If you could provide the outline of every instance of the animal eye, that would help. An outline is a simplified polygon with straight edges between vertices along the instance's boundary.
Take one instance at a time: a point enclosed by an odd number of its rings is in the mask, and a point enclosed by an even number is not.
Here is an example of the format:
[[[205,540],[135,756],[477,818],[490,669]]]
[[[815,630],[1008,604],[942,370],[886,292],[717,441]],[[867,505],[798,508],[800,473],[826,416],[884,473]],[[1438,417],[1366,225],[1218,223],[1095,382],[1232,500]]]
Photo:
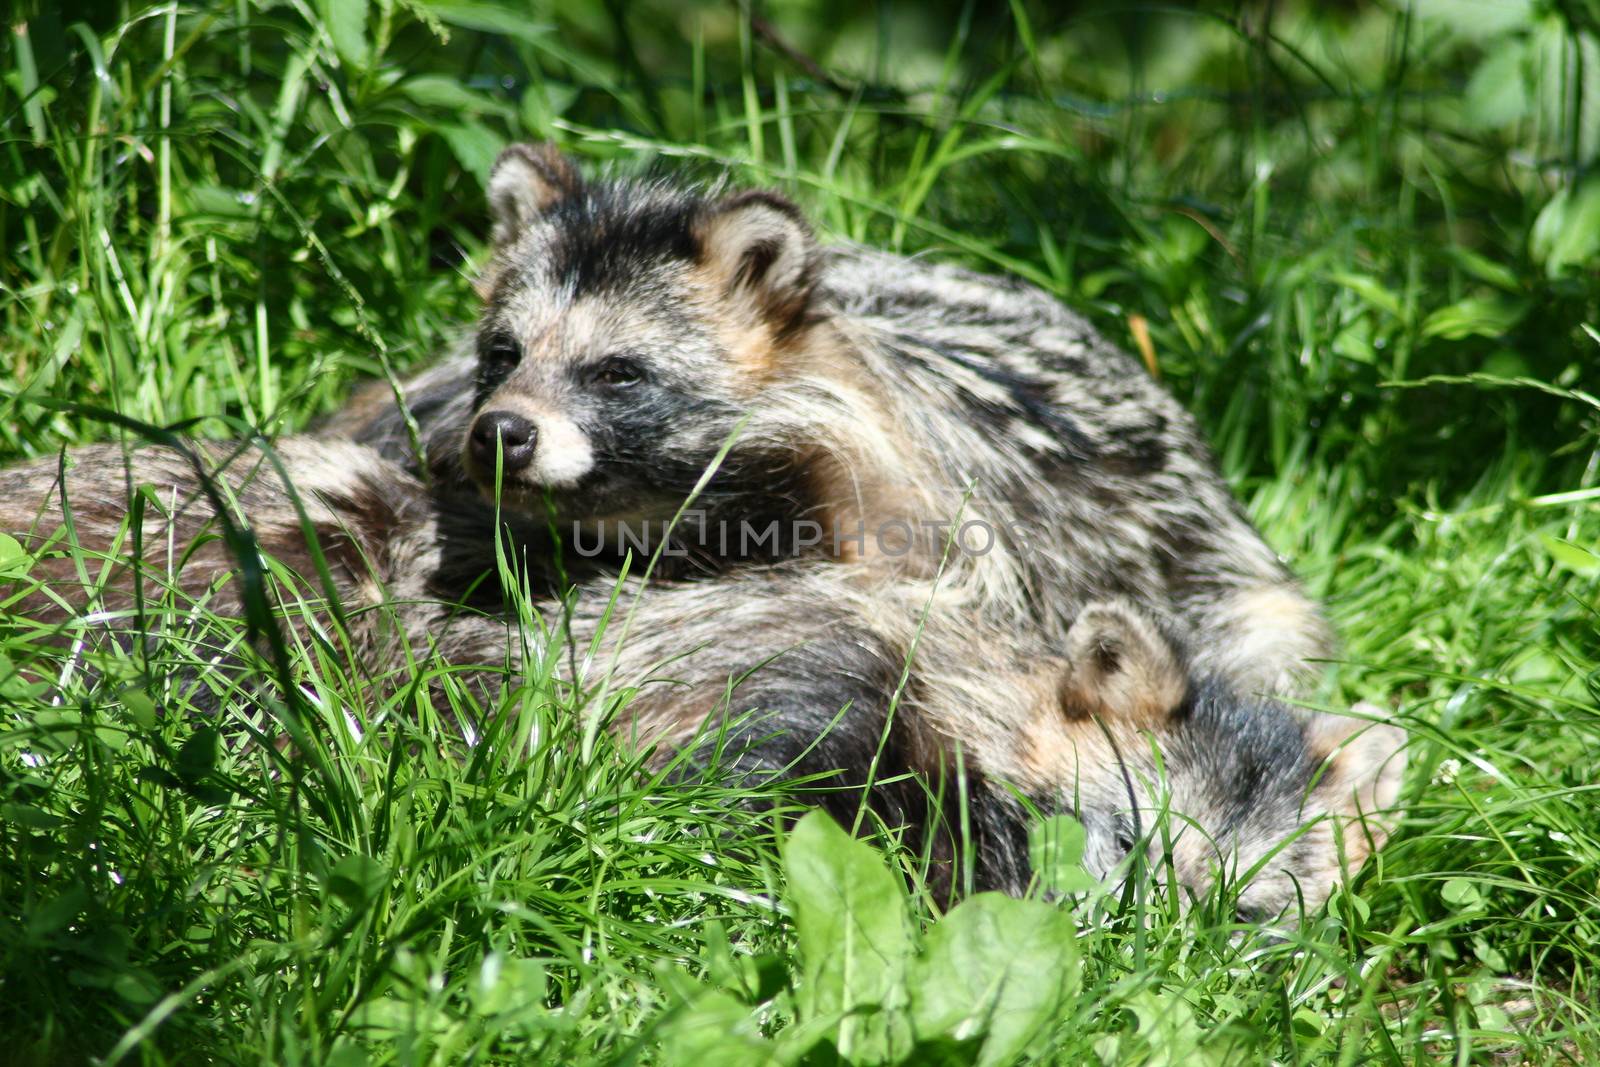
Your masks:
[[[494,335],[488,342],[482,352],[483,369],[492,374],[502,374],[508,372],[520,363],[522,354],[520,346],[513,338],[505,335]]]
[[[591,375],[591,380],[596,384],[614,389],[625,388],[639,383],[646,377],[643,366],[628,357],[614,356],[607,358],[597,365]]]
[[[1115,838],[1115,844],[1119,853],[1125,856],[1130,854],[1134,851],[1135,841],[1133,835],[1127,831],[1123,830],[1118,832]]]

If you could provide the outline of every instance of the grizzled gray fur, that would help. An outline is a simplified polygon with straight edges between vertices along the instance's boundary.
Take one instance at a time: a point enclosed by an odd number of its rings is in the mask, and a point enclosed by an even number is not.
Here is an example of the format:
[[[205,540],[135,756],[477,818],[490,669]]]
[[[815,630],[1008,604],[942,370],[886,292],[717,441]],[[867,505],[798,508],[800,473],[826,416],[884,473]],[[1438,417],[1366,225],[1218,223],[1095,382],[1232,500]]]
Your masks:
[[[1324,899],[1342,862],[1360,862],[1386,829],[1363,816],[1391,805],[1404,759],[1398,730],[1293,714],[1269,695],[1290,687],[1327,644],[1326,625],[1226,491],[1191,418],[1135,364],[1044,293],[1006,281],[860,249],[818,247],[798,209],[771,193],[708,194],[652,182],[586,181],[553,150],[515,146],[496,164],[489,187],[495,251],[481,282],[486,306],[470,343],[405,388],[429,458],[419,463],[394,396],[369,390],[329,427],[356,440],[285,438],[270,463],[254,447],[196,446],[194,460],[92,447],[64,458],[0,472],[0,529],[21,535],[39,562],[11,603],[70,642],[134,638],[192,621],[185,603],[242,613],[239,574],[274,559],[304,580],[273,595],[293,642],[346,630],[353,665],[382,689],[405,684],[413,653],[437,649],[485,699],[562,646],[586,655],[558,665],[598,709],[609,691],[632,695],[611,727],[662,754],[684,751],[752,775],[834,775],[841,812],[865,799],[885,821],[911,826],[947,871],[954,866],[955,795],[930,784],[965,781],[978,886],[1025,887],[1027,807],[1077,812],[1088,831],[1090,869],[1114,876],[1136,849],[1170,846],[1168,870],[1188,888],[1259,867],[1240,901],[1252,917]],[[618,618],[605,622],[621,559],[679,517],[656,584],[626,579]],[[543,617],[541,633],[521,633],[493,571],[501,547],[523,568]],[[130,485],[155,491],[134,550]],[[106,554],[109,569],[84,569],[63,544]],[[222,672],[237,650],[211,657]]]
[[[1053,648],[991,626],[956,590],[910,578],[885,589],[868,564],[801,559],[733,572],[720,581],[649,586],[629,578],[608,626],[612,580],[586,580],[566,605],[547,604],[544,632],[521,634],[491,581],[476,612],[452,602],[494,556],[498,525],[491,512],[448,503],[371,450],[352,444],[286,437],[269,463],[255,447],[196,445],[198,465],[167,450],[96,446],[0,471],[0,529],[19,537],[37,559],[31,573],[3,597],[16,618],[53,626],[62,646],[189,626],[191,604],[237,614],[241,566],[281,565],[306,579],[275,592],[275,609],[295,640],[334,629],[332,604],[340,604],[356,665],[382,690],[407,684],[408,653],[436,649],[453,664],[485,666],[471,681],[489,698],[523,666],[523,649],[553,662],[598,709],[606,692],[632,694],[612,729],[666,754],[683,749],[752,775],[831,775],[839,790],[822,798],[845,815],[864,797],[887,822],[911,826],[955,883],[956,768],[963,773],[977,885],[1019,891],[1029,883],[1026,806],[1077,812],[1088,832],[1087,865],[1099,876],[1117,876],[1134,848],[1171,849],[1154,860],[1192,890],[1260,866],[1238,899],[1247,918],[1321,903],[1343,863],[1359,863],[1386,835],[1382,821],[1361,819],[1392,804],[1403,760],[1398,730],[1326,718],[1309,722],[1199,671],[1155,618],[1125,599],[1086,603]],[[254,535],[245,552],[216,539],[222,513]],[[151,498],[134,551],[130,489]],[[319,589],[313,545],[326,563],[332,587]],[[929,805],[942,780],[944,806]],[[572,665],[563,649],[586,653]]]
[[[622,553],[618,530],[664,523],[699,485],[696,511],[677,528],[689,551],[672,576],[707,575],[754,556],[814,555],[869,564],[885,580],[926,579],[938,571],[992,627],[1057,644],[1087,602],[1125,597],[1172,629],[1196,665],[1247,692],[1288,691],[1330,644],[1327,623],[1251,525],[1224,483],[1192,417],[1136,363],[1046,293],[1025,284],[860,248],[819,246],[799,210],[773,193],[707,194],[649,181],[587,180],[549,147],[513,146],[497,163],[489,186],[495,249],[479,285],[486,304],[470,342],[405,385],[405,399],[421,428],[434,486],[463,486],[550,525],[568,545],[586,540]],[[404,422],[387,387],[369,391],[328,427],[414,465]],[[783,536],[755,545],[726,531],[775,521]],[[966,528],[968,550],[958,547],[944,564],[949,530]],[[824,532],[818,545],[800,529]]]

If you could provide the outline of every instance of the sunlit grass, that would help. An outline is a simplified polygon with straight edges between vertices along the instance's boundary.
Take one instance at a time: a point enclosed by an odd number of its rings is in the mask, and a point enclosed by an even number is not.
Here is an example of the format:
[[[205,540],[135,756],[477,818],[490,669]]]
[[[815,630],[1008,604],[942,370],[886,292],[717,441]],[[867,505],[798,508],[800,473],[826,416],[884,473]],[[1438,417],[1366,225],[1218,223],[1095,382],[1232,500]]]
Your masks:
[[[1507,3],[1504,26],[1479,31],[1484,3],[1252,6],[1245,15],[1058,13],[1053,5],[870,9],[834,2],[766,4],[767,31],[722,5],[372,5],[335,0],[314,5],[151,7],[91,16],[39,9],[1,42],[0,452],[10,459],[130,433],[92,410],[210,433],[301,428],[342,401],[353,381],[418,365],[472,315],[486,166],[510,138],[556,138],[586,165],[776,183],[805,204],[825,234],[1015,273],[1050,288],[1131,348],[1143,323],[1158,371],[1199,413],[1251,513],[1332,610],[1347,643],[1319,700],[1392,707],[1414,737],[1404,819],[1392,843],[1328,909],[1290,938],[1240,937],[1218,901],[1183,915],[1082,913],[1083,995],[1037,1054],[1051,1063],[1595,1061],[1600,1055],[1594,1000],[1600,916],[1600,642],[1598,635],[1600,247],[1591,105],[1600,74],[1592,21]],[[726,990],[769,1035],[785,1031],[795,950],[770,815],[724,784],[674,781],[606,741],[584,756],[582,706],[558,649],[482,707],[465,685],[453,690],[482,739],[469,752],[418,696],[450,669],[424,658],[401,686],[365,678],[330,630],[294,645],[291,684],[233,620],[171,594],[158,638],[140,648],[93,640],[72,653],[11,615],[0,635],[0,1011],[15,1063],[671,1063],[671,1022],[699,989]],[[244,656],[239,677],[199,669],[222,647]]]

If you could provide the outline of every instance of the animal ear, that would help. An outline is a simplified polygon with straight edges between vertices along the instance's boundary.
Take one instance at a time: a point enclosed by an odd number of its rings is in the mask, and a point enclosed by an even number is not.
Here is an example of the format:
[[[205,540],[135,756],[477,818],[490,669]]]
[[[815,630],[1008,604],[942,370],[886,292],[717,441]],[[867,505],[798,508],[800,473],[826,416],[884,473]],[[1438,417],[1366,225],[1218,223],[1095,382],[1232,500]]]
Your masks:
[[[492,224],[492,241],[498,247],[510,243],[533,221],[560,200],[577,194],[582,189],[582,180],[572,163],[550,143],[514,144],[503,150],[492,167],[486,189]]]
[[[1399,792],[1407,762],[1405,730],[1386,722],[1373,722],[1331,715],[1319,715],[1306,726],[1308,748],[1313,757],[1325,762],[1312,790],[1339,822],[1344,833],[1345,859],[1352,867],[1360,864],[1371,852],[1381,846],[1394,826],[1391,812]],[[1377,718],[1383,715],[1380,709],[1364,703],[1354,710]]]
[[[1182,703],[1188,686],[1184,664],[1173,644],[1144,613],[1124,601],[1104,601],[1088,604],[1073,623],[1065,638],[1066,671],[1059,689],[1062,711],[1072,719],[1096,715],[1155,726]]]
[[[742,301],[754,316],[771,322],[780,329],[795,325],[808,305],[815,280],[816,267],[815,242],[801,210],[785,198],[769,192],[751,190],[712,204],[701,216],[696,227],[701,263],[713,282],[730,296]]]

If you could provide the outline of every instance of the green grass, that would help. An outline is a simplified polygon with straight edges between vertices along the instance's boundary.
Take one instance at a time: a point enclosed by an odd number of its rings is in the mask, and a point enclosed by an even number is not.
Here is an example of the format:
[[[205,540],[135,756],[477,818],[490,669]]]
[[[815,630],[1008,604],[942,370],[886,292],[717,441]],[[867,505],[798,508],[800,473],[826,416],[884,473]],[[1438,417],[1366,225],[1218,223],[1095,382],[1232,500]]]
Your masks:
[[[1593,1062],[1600,1057],[1600,722],[1600,450],[1600,11],[1591,0],[1229,5],[876,5],[780,0],[762,10],[786,48],[732,5],[237,1],[184,7],[27,5],[0,46],[0,455],[15,459],[122,433],[94,410],[207,433],[293,430],[338,405],[356,379],[418,365],[472,312],[471,265],[483,246],[481,180],[498,147],[512,138],[553,138],[588,164],[775,183],[804,203],[828,234],[1018,273],[1058,293],[1130,347],[1142,320],[1160,373],[1197,411],[1254,517],[1331,607],[1347,643],[1330,698],[1395,708],[1414,738],[1403,822],[1391,845],[1295,939],[1231,936],[1225,910],[1079,911],[1080,989],[1034,1040],[1043,1063]],[[240,624],[182,603],[190,618],[148,649],[88,648],[91,677],[10,618],[0,635],[0,1015],[12,1063],[760,1063],[756,1034],[790,1040],[817,1011],[819,957],[787,916],[812,885],[787,881],[771,824],[724,784],[669,784],[605,742],[588,753],[559,656],[502,696],[483,742],[464,758],[408,690],[383,697],[323,633],[295,651],[301,697],[262,659],[216,721],[196,718],[173,682],[215,642],[242,643]],[[299,716],[298,751],[238,742],[261,706]],[[9,668],[47,665],[55,695]]]

